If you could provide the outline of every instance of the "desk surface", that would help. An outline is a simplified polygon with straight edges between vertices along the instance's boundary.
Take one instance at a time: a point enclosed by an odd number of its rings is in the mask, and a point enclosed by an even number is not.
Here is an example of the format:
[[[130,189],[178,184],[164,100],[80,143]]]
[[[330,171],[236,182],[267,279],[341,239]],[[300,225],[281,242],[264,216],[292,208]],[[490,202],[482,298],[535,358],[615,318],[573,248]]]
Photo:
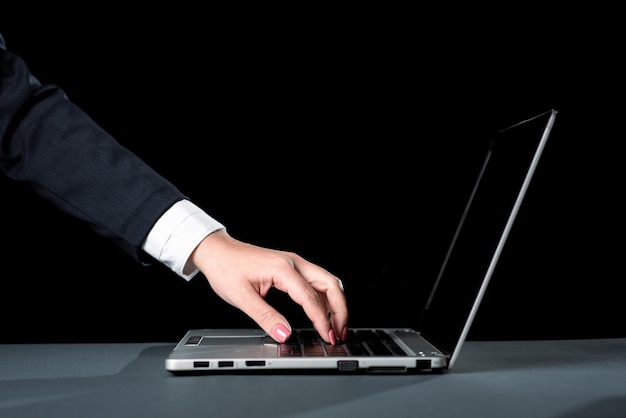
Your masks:
[[[0,344],[0,417],[7,417],[152,417],[291,417],[461,417],[621,417],[626,416],[626,338],[592,340],[467,342],[453,371],[439,375],[417,375],[261,376],[173,376],[164,369],[165,357],[175,344],[169,343],[97,344]]]

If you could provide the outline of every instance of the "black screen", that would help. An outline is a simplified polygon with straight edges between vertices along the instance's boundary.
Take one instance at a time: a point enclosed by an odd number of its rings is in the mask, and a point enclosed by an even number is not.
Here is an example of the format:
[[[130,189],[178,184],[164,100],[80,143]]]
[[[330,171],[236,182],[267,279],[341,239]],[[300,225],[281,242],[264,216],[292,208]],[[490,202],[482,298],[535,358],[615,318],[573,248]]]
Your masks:
[[[465,327],[473,318],[472,309],[480,293],[482,299],[481,285],[484,290],[495,269],[495,264],[501,252],[535,168],[547,139],[557,111],[551,110],[497,132],[492,141],[440,271],[418,324],[417,329],[441,350],[451,355]]]

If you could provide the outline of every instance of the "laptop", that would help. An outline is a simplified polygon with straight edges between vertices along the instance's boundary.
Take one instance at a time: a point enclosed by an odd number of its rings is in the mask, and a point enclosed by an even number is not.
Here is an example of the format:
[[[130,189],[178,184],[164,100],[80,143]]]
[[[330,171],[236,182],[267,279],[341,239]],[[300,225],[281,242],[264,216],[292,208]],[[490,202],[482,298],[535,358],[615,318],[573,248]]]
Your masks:
[[[185,334],[171,351],[165,361],[166,370],[174,374],[221,373],[301,373],[312,372],[349,374],[442,373],[453,369],[492,276],[554,124],[557,111],[552,109],[512,125],[494,134],[464,208],[439,272],[421,312],[416,312],[414,328],[353,328],[345,342],[334,345],[325,344],[314,329],[293,329],[290,339],[284,343],[277,343],[261,329],[192,329]]]

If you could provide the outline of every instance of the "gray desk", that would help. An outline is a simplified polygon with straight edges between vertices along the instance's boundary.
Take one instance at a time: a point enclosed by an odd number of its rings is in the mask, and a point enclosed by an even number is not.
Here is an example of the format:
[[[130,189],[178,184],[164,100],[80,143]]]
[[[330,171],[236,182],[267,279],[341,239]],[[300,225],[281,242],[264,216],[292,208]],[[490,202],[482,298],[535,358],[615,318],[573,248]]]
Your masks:
[[[351,375],[329,376],[172,376],[164,368],[164,360],[173,343],[0,345],[0,417],[81,417],[175,417],[179,418],[202,417],[450,417],[626,417],[626,338],[614,339],[561,341],[486,342],[467,342],[454,370],[444,375],[358,376]]]

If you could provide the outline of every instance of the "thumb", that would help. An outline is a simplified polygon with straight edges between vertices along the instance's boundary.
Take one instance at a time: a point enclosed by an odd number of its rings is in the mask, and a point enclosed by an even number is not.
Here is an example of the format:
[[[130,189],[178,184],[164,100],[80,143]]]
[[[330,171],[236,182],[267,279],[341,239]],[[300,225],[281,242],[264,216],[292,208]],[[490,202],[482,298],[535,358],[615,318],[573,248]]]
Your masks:
[[[291,327],[286,318],[270,305],[257,293],[253,293],[241,309],[265,331],[269,335],[277,341],[282,343],[286,341],[291,334]]]

